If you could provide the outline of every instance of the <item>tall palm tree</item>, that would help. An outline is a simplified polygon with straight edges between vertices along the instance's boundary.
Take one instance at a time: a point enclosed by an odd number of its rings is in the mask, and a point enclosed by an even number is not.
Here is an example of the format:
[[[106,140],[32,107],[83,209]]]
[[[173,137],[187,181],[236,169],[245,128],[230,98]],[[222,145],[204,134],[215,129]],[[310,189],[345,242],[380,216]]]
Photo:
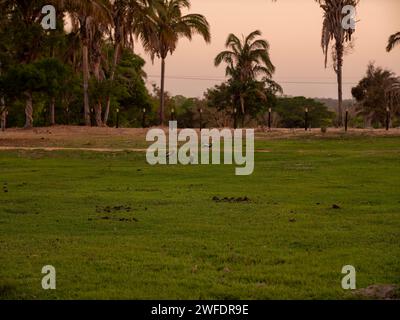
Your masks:
[[[214,62],[215,66],[219,66],[223,61],[227,64],[226,71],[226,75],[230,77],[235,82],[239,92],[238,92],[243,118],[245,114],[245,96],[246,88],[250,82],[255,81],[259,76],[263,76],[267,79],[271,79],[272,75],[275,71],[275,68],[271,61],[269,53],[269,43],[265,40],[256,38],[262,35],[260,31],[256,30],[241,40],[235,34],[230,34],[228,37],[225,45],[228,50],[226,50],[217,55]]]
[[[111,2],[111,12],[113,20],[113,25],[109,31],[110,37],[113,43],[114,49],[113,61],[112,62],[110,74],[110,80],[113,81],[115,77],[116,68],[120,58],[122,48],[130,48],[133,52],[134,46],[134,37],[137,32],[139,32],[136,27],[139,21],[143,24],[146,24],[147,13],[150,5],[152,4],[153,0],[115,0]],[[106,108],[104,115],[104,125],[106,125],[108,121],[110,106],[110,97],[107,97]]]
[[[190,41],[195,33],[200,34],[207,43],[211,42],[210,28],[209,24],[204,16],[199,14],[190,14],[184,15],[183,10],[189,10],[191,6],[190,0],[158,0],[149,9],[149,16],[150,20],[145,23],[138,23],[137,28],[145,50],[151,54],[152,61],[156,57],[161,59],[161,79],[160,102],[160,111],[159,109],[160,124],[164,125],[164,114],[165,100],[164,96],[165,86],[165,63],[168,53],[172,54],[176,50],[178,42],[181,37],[187,37]]]
[[[82,66],[83,80],[84,102],[84,114],[85,124],[90,127],[91,124],[89,97],[89,81],[90,75],[89,52],[89,48],[94,36],[94,30],[101,24],[112,24],[112,18],[110,12],[110,2],[105,0],[63,0],[65,8],[70,15],[71,16],[72,24],[78,28],[77,32],[79,33],[82,49]]]
[[[400,32],[397,32],[389,37],[387,48],[386,48],[389,53],[396,45],[400,44]]]
[[[321,42],[322,49],[325,56],[325,67],[327,67],[329,49],[331,42],[334,42],[332,48],[332,55],[334,62],[334,69],[337,75],[338,89],[338,123],[341,127],[343,123],[343,116],[342,103],[343,99],[342,82],[343,56],[344,57],[346,47],[346,43],[351,42],[354,31],[352,28],[344,29],[342,23],[344,16],[342,12],[344,6],[349,5],[356,8],[360,0],[316,0],[320,5],[323,10],[324,14]]]

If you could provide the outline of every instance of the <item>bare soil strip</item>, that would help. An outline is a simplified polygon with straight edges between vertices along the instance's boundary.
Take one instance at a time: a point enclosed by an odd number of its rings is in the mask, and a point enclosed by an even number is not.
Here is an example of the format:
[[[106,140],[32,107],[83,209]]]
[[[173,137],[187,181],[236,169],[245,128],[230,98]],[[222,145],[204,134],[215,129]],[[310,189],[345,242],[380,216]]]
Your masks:
[[[30,147],[8,146],[0,146],[0,151],[16,151],[20,150],[25,151],[46,151],[50,152],[55,151],[80,151],[95,152],[106,153],[135,152],[147,152],[147,149],[137,148],[126,148],[122,149],[114,148],[78,148],[56,147]],[[256,153],[269,153],[272,151],[266,150],[255,150]]]

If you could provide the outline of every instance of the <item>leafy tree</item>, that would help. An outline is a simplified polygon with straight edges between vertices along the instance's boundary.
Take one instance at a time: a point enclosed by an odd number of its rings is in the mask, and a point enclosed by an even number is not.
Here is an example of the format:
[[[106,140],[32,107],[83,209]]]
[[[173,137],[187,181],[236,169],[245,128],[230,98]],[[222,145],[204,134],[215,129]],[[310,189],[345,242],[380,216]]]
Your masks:
[[[25,99],[26,103],[25,112],[26,119],[25,124],[25,128],[29,128],[33,127],[33,93],[43,90],[45,86],[45,76],[42,71],[38,69],[36,65],[31,63],[32,64],[23,64],[12,66],[2,78],[2,83],[3,89],[7,96],[12,99]]]
[[[61,95],[63,91],[67,89],[66,86],[67,74],[72,73],[68,69],[66,65],[62,64],[58,59],[52,58],[45,58],[35,63],[36,67],[43,77],[43,82],[42,91],[48,95],[50,107],[50,125],[56,125],[55,114],[55,105],[57,96]]]
[[[145,62],[142,58],[134,54],[129,50],[122,50],[120,61],[117,67],[115,81],[116,89],[111,94],[112,100],[114,100],[121,111],[121,116],[125,118],[126,125],[136,126],[140,127],[142,123],[143,109],[145,109],[147,116],[151,116],[152,108],[151,98],[145,85],[144,78],[146,75],[143,70]]]
[[[328,110],[327,106],[322,103],[315,100],[303,97],[292,97],[288,98],[278,98],[274,112],[278,118],[279,127],[290,128],[302,128],[305,124],[305,108],[308,108],[309,112],[309,122],[312,127],[325,127],[331,125],[334,117],[334,113]]]
[[[372,63],[368,65],[366,74],[356,87],[352,88],[352,94],[358,104],[359,113],[365,117],[375,125],[379,125],[384,126],[386,121],[386,108],[392,105],[393,111],[398,113],[400,105],[399,97],[400,79],[396,77],[393,72],[377,67]]]

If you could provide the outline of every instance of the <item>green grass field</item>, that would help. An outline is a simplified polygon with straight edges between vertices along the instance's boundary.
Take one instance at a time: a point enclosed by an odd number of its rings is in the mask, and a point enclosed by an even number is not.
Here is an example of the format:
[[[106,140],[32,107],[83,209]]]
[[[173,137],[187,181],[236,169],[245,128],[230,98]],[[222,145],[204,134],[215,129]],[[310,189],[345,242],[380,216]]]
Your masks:
[[[143,153],[128,152],[118,153],[15,151],[0,152],[0,268],[0,299],[326,299],[349,299],[355,296],[341,288],[342,266],[353,265],[357,270],[357,288],[378,284],[400,284],[400,137],[391,137],[361,138],[299,139],[256,141],[257,148],[269,149],[271,153],[257,153],[254,175],[247,177],[234,176],[234,166],[148,166]],[[57,271],[57,291],[44,291],[41,287],[43,265],[53,265]],[[249,201],[215,201],[214,196],[223,199],[248,197]]]

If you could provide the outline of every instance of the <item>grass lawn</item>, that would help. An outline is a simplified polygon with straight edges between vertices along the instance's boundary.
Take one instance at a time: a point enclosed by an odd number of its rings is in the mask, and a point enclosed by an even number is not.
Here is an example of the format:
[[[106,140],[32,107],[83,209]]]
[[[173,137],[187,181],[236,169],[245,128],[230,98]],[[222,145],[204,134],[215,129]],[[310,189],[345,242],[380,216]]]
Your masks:
[[[0,299],[330,299],[348,299],[354,296],[341,288],[342,266],[353,265],[357,270],[357,287],[362,288],[377,284],[400,284],[400,137],[373,137],[315,139],[257,140],[256,148],[269,149],[271,153],[256,153],[255,173],[247,178],[234,176],[234,166],[147,166],[144,153],[127,152],[117,153],[102,153],[62,151],[0,151]],[[44,291],[41,287],[43,265],[53,265],[57,271],[57,291]],[[250,201],[215,201],[214,197],[240,198],[248,197]]]

